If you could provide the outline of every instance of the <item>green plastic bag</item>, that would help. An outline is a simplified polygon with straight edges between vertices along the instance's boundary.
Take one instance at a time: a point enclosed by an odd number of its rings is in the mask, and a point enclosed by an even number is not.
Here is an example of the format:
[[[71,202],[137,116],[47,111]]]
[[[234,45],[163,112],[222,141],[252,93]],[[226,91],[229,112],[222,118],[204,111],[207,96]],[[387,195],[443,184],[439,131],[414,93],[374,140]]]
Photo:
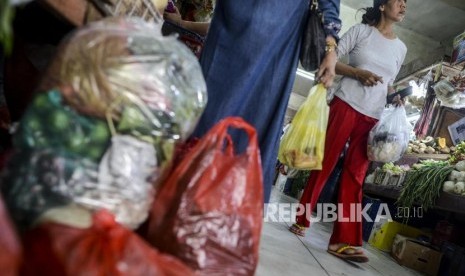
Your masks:
[[[280,162],[292,168],[303,170],[321,170],[324,153],[324,148],[329,112],[329,107],[326,100],[326,89],[321,83],[312,87],[306,100],[298,110],[289,128],[282,138],[279,149],[278,158]]]

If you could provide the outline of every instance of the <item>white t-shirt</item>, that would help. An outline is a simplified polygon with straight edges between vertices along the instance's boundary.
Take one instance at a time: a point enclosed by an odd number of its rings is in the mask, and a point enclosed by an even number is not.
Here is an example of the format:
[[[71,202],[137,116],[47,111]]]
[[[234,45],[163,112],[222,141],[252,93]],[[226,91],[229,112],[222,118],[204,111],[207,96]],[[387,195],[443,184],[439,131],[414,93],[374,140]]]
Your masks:
[[[357,24],[349,29],[341,38],[338,45],[338,56],[339,58],[349,54],[349,65],[370,71],[382,77],[384,83],[380,83],[372,87],[364,86],[356,79],[347,77],[343,77],[339,83],[335,88],[336,90],[334,95],[346,102],[353,108],[364,115],[374,118],[379,119],[386,103],[386,98],[388,91],[388,86],[393,84],[397,75],[406,56],[407,48],[403,42],[399,39],[389,39],[383,36],[377,28],[364,24]]]

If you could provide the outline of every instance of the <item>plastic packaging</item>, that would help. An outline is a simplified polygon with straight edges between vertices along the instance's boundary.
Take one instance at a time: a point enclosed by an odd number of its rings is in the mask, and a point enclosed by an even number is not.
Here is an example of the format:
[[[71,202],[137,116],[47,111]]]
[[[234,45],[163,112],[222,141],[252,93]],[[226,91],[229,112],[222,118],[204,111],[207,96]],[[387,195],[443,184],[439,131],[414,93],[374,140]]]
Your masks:
[[[390,106],[384,110],[380,119],[378,122],[369,133],[368,142],[367,153],[369,160],[374,161],[387,163],[388,162],[394,162],[400,159],[407,149],[408,145],[410,132],[412,131],[412,126],[407,120],[405,108],[402,106],[398,107]]]
[[[113,275],[117,276],[130,275],[152,275],[156,276],[173,275],[193,275],[193,271],[173,257],[159,253],[136,235],[136,234],[116,223],[111,215],[103,210],[93,215],[93,225],[89,228],[82,229],[55,223],[46,223],[27,232],[24,237],[25,249],[25,259],[21,275],[49,275],[53,276],[66,275]]]
[[[161,35],[161,25],[147,23],[140,19],[132,18],[112,18],[88,25],[64,42],[58,55],[54,60],[45,83],[46,88],[67,87],[71,89],[62,89],[67,103],[74,109],[83,114],[116,120],[124,119],[125,111],[148,124],[158,136],[176,139],[188,137],[204,109],[207,99],[205,82],[198,61],[189,49],[172,36],[165,37]],[[132,112],[127,111],[130,107]]]
[[[43,82],[42,88],[52,89],[37,95],[23,117],[13,137],[16,153],[5,171],[1,187],[14,220],[24,227],[31,226],[41,214],[49,209],[73,203],[90,210],[106,209],[114,214],[118,222],[130,228],[135,228],[147,218],[156,185],[163,179],[173,159],[175,145],[188,137],[195,126],[206,104],[206,86],[197,59],[187,48],[174,37],[162,37],[159,24],[149,23],[137,18],[110,18],[86,26],[63,42]]]
[[[278,156],[279,161],[291,168],[303,170],[321,170],[324,154],[324,150],[329,111],[329,107],[326,100],[326,88],[321,84],[312,87],[306,100],[298,110],[288,130],[283,136],[281,140]]]
[[[161,250],[178,257],[195,270],[198,275],[253,275],[258,262],[259,244],[263,215],[263,190],[262,175],[256,133],[252,127],[239,118],[226,118],[209,131],[184,158],[158,190],[149,218],[148,241]],[[228,127],[245,130],[249,137],[249,144],[244,153],[234,154],[233,143],[228,136]]]
[[[436,96],[440,101],[442,106],[453,108],[461,108],[465,107],[465,95],[462,95],[451,82],[445,79],[438,82],[433,88],[435,92]]]

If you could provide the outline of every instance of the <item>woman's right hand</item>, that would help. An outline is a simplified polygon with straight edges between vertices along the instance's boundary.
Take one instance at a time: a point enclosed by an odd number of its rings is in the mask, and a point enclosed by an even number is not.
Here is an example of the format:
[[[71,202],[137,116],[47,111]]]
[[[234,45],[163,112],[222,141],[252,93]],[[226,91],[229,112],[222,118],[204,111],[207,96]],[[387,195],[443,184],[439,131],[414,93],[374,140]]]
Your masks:
[[[357,67],[355,74],[356,79],[363,85],[366,86],[374,86],[378,84],[378,82],[383,83],[383,81],[382,77],[375,74],[367,70],[359,69]]]
[[[331,51],[326,53],[324,58],[321,64],[320,65],[317,75],[318,80],[326,87],[324,88],[329,88],[333,85],[334,78],[336,75],[335,71],[335,67],[337,62],[337,56],[335,51]]]

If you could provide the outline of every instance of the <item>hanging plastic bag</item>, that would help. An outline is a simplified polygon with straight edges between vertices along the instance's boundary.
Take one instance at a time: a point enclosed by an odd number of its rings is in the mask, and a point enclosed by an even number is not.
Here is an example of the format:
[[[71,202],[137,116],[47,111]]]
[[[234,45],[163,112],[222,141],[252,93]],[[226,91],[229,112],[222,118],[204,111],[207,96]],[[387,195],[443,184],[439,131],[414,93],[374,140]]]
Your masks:
[[[394,162],[400,159],[407,149],[410,135],[412,128],[411,124],[408,122],[405,109],[403,106],[398,107],[390,106],[384,110],[379,121],[378,122],[369,133],[368,144],[368,150],[367,152],[369,160],[386,163],[389,162]]]
[[[326,101],[326,88],[321,84],[312,87],[306,100],[298,110],[289,129],[283,137],[280,146],[278,156],[279,161],[289,167],[302,170],[321,170],[324,152],[324,149],[329,112],[329,107]]]
[[[149,219],[148,240],[159,249],[178,257],[201,275],[253,275],[258,262],[259,244],[263,215],[263,198],[262,175],[255,129],[239,118],[227,118],[220,122],[204,136],[174,170],[167,180],[158,188]],[[229,127],[245,130],[249,138],[248,148],[243,153],[235,154],[228,132]]]
[[[1,275],[6,276],[11,276],[18,275],[19,268],[21,261],[21,249],[16,235],[13,229],[12,224],[5,209],[2,199],[0,195],[0,269]]]
[[[122,226],[116,223],[112,215],[106,211],[96,212],[93,218],[93,225],[89,228],[77,228],[62,224],[52,223],[46,223],[26,233],[24,237],[25,251],[25,261],[22,268],[22,276],[43,275],[56,276],[71,275],[75,276],[84,275],[113,275],[117,276],[128,275],[134,276],[157,275],[193,275],[192,270],[173,257],[161,254],[153,249],[134,233]]]

